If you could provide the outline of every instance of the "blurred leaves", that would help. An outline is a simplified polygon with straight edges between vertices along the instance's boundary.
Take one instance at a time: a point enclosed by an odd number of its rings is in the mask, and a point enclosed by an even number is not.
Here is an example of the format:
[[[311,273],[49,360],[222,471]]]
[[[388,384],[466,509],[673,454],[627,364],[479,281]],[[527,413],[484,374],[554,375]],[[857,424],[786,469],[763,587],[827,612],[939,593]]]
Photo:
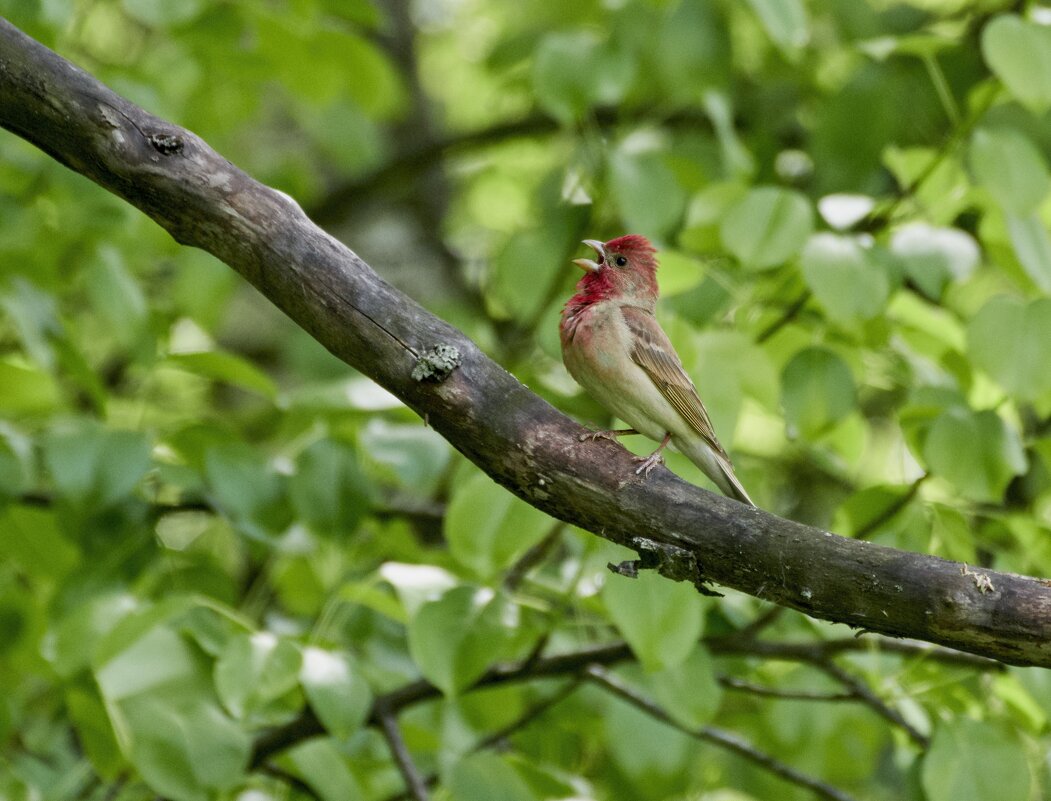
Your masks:
[[[728,250],[747,267],[762,269],[773,267],[786,261],[800,250],[810,234],[813,226],[813,210],[807,199],[799,193],[772,187],[762,187],[751,191],[728,211],[722,222],[721,233],[722,240]]]
[[[630,581],[618,576],[608,579],[602,591],[602,597],[612,620],[646,669],[652,671],[676,668],[684,662],[691,652],[704,627],[703,600],[691,585],[667,581],[654,571],[645,571],[636,580]]]
[[[801,351],[786,365],[782,374],[782,401],[787,425],[801,433],[804,437],[813,438],[844,418],[855,407],[855,386],[850,368],[834,353],[826,349],[814,347]]]
[[[659,246],[660,317],[750,492],[769,510],[823,528],[987,567],[1051,575],[1046,509],[1051,498],[1051,236],[1051,36],[1045,9],[945,0],[821,4],[812,0],[397,3],[325,0],[278,3],[0,1],[0,13],[147,109],[192,128],[242,169],[293,197],[393,283],[462,329],[534,391],[588,424],[606,425],[607,411],[578,390],[558,361],[557,315],[572,291],[580,239],[643,233]],[[833,781],[856,798],[1027,798],[1045,794],[1050,689],[1037,670],[998,675],[987,682],[968,668],[868,652],[834,659],[911,720],[937,721],[928,754],[912,749],[864,704],[787,700],[784,693],[844,690],[815,665],[722,654],[699,638],[741,635],[761,611],[756,600],[731,593],[715,602],[644,569],[636,581],[608,574],[611,545],[549,519],[481,474],[403,403],[340,363],[213,257],[181,248],[144,216],[8,134],[0,136],[0,553],[0,796],[15,798],[228,798],[315,795],[325,799],[391,797],[404,789],[387,745],[369,723],[375,698],[433,683],[442,695],[397,711],[408,753],[455,799],[781,797],[786,788],[763,768],[687,736],[592,685],[574,689],[546,710],[556,677],[471,689],[493,666],[627,641],[633,655],[615,670],[685,727],[720,726],[793,768]],[[325,732],[269,758],[265,774],[247,768],[255,741],[310,712]],[[772,616],[763,641],[811,644],[832,634],[802,615]],[[473,748],[507,726],[495,749]],[[668,464],[698,480],[680,454]]]
[[[1003,727],[965,718],[961,718],[951,723],[942,725],[935,731],[930,750],[923,762],[922,779],[924,788],[931,801],[977,801],[991,797],[1006,800],[1030,798],[1030,775],[1023,753],[1023,744],[1014,733]]]
[[[1013,14],[1004,14],[993,19],[984,29],[982,35],[982,52],[990,66],[1012,94],[1037,113],[1051,107],[1051,30],[1045,25],[1023,19]]]

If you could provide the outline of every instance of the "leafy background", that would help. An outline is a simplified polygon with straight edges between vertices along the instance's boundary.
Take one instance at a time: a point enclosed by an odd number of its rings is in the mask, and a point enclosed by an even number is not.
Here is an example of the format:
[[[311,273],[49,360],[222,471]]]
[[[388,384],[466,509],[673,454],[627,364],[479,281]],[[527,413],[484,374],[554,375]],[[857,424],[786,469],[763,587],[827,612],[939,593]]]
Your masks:
[[[0,795],[14,799],[393,799],[405,788],[371,704],[423,677],[441,691],[394,710],[417,771],[436,780],[436,797],[459,800],[812,798],[779,768],[796,770],[864,799],[1037,799],[1049,794],[1049,673],[961,661],[904,644],[896,651],[734,593],[715,600],[648,574],[633,582],[605,570],[630,554],[536,512],[497,487],[390,396],[334,359],[217,261],[177,245],[138,213],[8,134],[0,136],[0,687]],[[586,422],[609,423],[560,366],[556,327],[583,238],[642,232],[662,246],[660,317],[699,388],[743,481],[763,508],[852,536],[1003,570],[1051,574],[1051,172],[1051,9],[1030,3],[950,0],[733,0],[425,1],[0,0],[0,14],[151,111],[196,131],[236,164],[286,193],[412,296],[465,330],[530,387]],[[631,652],[609,669],[534,675],[532,664],[624,638]],[[310,709],[326,732],[250,764],[253,743]],[[495,662],[519,664],[523,680],[471,689]],[[727,746],[727,736],[777,760],[772,769]],[[698,484],[702,474],[674,454],[669,466]]]

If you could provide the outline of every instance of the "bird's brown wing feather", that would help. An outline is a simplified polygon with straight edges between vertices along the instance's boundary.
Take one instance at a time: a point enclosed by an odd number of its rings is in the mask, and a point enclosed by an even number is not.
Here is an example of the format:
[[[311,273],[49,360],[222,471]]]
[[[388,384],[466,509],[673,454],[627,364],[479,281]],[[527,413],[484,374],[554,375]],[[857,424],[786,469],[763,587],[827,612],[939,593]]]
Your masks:
[[[730,460],[717,438],[707,412],[670,341],[651,313],[643,309],[632,306],[623,306],[620,311],[634,338],[631,357],[647,374],[661,393],[682,417],[704,440],[709,446],[729,464]]]

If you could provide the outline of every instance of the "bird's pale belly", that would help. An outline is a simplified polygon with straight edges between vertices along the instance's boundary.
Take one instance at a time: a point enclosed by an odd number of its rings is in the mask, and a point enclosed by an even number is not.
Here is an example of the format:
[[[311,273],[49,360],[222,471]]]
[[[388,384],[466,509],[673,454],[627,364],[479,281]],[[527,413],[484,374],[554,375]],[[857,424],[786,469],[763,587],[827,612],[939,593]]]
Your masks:
[[[689,430],[686,423],[659,391],[645,372],[630,358],[627,345],[629,333],[621,320],[610,320],[608,315],[595,315],[597,319],[590,319],[578,329],[574,342],[576,347],[565,352],[564,361],[569,372],[587,393],[617,417],[645,436],[660,441],[667,432],[686,434]]]

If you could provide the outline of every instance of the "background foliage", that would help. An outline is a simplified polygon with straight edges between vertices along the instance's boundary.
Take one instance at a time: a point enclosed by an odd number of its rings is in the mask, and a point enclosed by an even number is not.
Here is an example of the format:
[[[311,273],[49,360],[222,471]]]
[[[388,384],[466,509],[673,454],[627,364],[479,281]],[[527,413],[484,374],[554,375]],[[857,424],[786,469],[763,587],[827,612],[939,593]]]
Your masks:
[[[957,661],[904,644],[896,652],[740,595],[711,599],[649,574],[632,583],[605,570],[628,554],[550,519],[496,487],[395,400],[330,356],[210,256],[180,248],[138,213],[8,134],[0,136],[0,687],[0,795],[14,799],[396,798],[405,788],[391,751],[403,736],[419,774],[437,781],[436,797],[464,800],[811,798],[791,768],[865,799],[1031,799],[1047,795],[1051,680],[1046,672]],[[990,0],[617,0],[574,2],[264,0],[0,0],[7,18],[149,110],[192,129],[257,178],[287,192],[396,284],[467,332],[527,384],[585,422],[609,422],[560,367],[556,324],[582,238],[642,232],[662,245],[660,316],[697,383],[743,481],[763,508],[840,533],[1010,571],[1051,574],[1051,172],[1051,8]],[[310,709],[327,733],[250,763],[254,741]],[[614,667],[541,672],[546,658],[624,639],[631,649]],[[423,676],[441,692],[390,708],[392,694]],[[490,682],[495,662],[518,663],[521,681]],[[684,458],[668,464],[691,482],[705,480]],[[400,735],[376,725],[389,707]]]

